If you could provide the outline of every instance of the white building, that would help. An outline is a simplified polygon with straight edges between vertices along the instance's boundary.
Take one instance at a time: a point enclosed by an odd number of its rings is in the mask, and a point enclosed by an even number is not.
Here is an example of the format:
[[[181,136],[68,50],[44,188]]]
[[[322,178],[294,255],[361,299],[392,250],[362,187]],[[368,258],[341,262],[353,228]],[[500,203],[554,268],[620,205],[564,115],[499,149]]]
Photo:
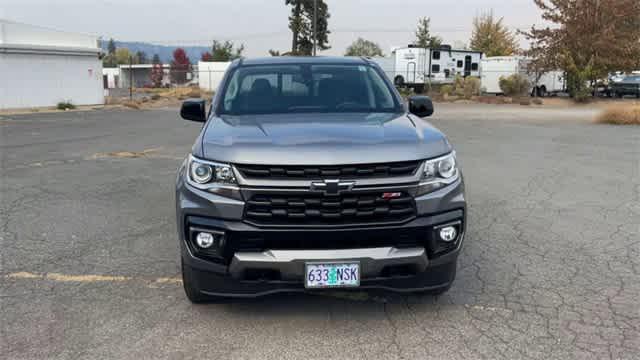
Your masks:
[[[203,90],[212,91],[216,91],[223,78],[225,73],[231,62],[208,62],[198,61],[198,71],[199,87]]]
[[[120,68],[103,68],[103,85],[105,89],[111,89],[119,87]]]
[[[131,65],[123,64],[118,66],[119,72],[119,80],[117,83],[116,87],[128,88],[133,84],[133,88],[154,87],[152,76],[154,65],[152,64],[135,64]],[[171,66],[168,64],[162,64],[162,75],[161,86],[167,86],[171,84],[171,79],[170,72]],[[189,82],[193,80],[192,70],[189,70],[184,76],[185,80]]]
[[[0,18],[0,109],[53,106],[62,101],[69,101],[75,105],[104,104],[102,65],[97,37],[89,35],[63,32],[9,21]]]

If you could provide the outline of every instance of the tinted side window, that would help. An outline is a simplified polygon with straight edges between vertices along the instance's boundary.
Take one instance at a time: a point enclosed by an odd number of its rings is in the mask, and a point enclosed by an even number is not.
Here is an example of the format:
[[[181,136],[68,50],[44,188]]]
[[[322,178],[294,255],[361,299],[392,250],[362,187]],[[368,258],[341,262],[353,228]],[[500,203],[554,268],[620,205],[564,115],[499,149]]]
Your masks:
[[[432,64],[432,73],[439,73],[440,71],[440,65],[438,64]]]
[[[478,63],[472,63],[471,66],[471,70],[473,71],[477,71],[478,69]]]
[[[463,66],[463,62],[462,60],[458,60],[457,62],[457,66],[458,68],[462,68]]]
[[[433,59],[435,60],[439,60],[440,58],[440,51],[433,51],[432,56]]]

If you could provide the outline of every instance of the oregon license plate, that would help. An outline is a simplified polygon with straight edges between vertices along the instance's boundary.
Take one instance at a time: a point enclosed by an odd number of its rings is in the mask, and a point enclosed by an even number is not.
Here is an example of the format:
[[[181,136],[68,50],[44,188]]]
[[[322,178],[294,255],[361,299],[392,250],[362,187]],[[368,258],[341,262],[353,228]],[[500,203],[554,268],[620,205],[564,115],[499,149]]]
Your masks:
[[[345,262],[343,263],[306,263],[305,270],[305,284],[306,288],[319,288],[342,287],[357,287],[360,283],[360,264],[357,262]]]

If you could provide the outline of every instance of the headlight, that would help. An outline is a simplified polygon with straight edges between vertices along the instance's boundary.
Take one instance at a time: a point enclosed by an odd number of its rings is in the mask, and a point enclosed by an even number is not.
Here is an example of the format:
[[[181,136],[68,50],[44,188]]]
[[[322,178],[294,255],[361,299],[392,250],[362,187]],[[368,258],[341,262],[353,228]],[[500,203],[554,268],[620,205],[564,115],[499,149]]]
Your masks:
[[[236,184],[236,180],[232,169],[230,165],[201,160],[189,155],[189,178],[190,182],[201,185],[212,184]]]
[[[456,161],[455,151],[449,154],[438,158],[425,161],[420,184],[419,183],[418,195],[420,195],[428,193],[450,184],[457,180],[460,176]]]

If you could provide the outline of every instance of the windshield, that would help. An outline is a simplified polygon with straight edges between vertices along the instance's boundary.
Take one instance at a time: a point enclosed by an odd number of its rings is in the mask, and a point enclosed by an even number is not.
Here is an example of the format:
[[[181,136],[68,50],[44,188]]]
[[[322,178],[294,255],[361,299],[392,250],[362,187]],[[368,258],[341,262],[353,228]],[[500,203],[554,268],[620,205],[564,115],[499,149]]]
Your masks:
[[[241,67],[234,71],[226,87],[223,95],[220,113],[234,115],[309,112],[397,112],[401,110],[401,106],[394,97],[390,88],[380,75],[373,67],[366,65],[262,65]]]

